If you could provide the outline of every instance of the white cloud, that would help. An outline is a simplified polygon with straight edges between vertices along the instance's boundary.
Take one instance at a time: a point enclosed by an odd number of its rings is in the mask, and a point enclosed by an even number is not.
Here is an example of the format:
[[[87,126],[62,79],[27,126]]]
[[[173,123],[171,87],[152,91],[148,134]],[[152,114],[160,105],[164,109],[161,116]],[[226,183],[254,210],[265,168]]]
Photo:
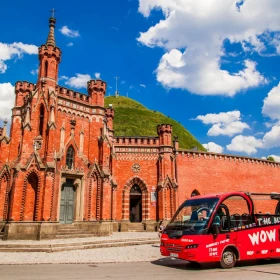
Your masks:
[[[64,76],[60,77],[60,79],[64,79],[65,80],[65,84],[75,88],[87,88],[87,82],[92,79],[90,75],[86,74],[81,74],[77,73],[75,77],[69,77],[71,78]]]
[[[140,84],[141,87],[146,88],[146,85],[144,84]]]
[[[262,114],[263,114],[269,117],[273,120],[280,120],[280,83],[275,87],[268,93],[268,95],[264,100],[264,104],[262,110]]]
[[[0,60],[0,73],[5,73],[7,69],[7,65],[3,62],[5,61]]]
[[[232,139],[231,144],[230,144],[226,146],[229,151],[239,152],[243,152],[249,154],[253,154],[257,152],[257,148],[265,149],[269,149],[277,147],[280,147],[280,125],[274,125],[269,132],[265,133],[262,139],[259,139],[252,136],[245,136],[239,135]]]
[[[242,133],[244,129],[249,129],[250,127],[245,123],[238,121],[228,124],[224,124],[218,123],[220,124],[214,124],[209,130],[207,134],[207,135],[212,136],[224,135],[228,136],[232,136],[239,133]]]
[[[235,110],[237,111],[222,112],[218,114],[212,114],[200,115],[195,118],[195,120],[200,120],[205,124],[212,124],[212,127],[208,130],[207,135],[212,136],[224,135],[228,136],[232,136],[235,134],[241,133],[246,129],[250,129],[250,128],[246,123],[242,122],[241,121],[241,116],[240,111]]]
[[[60,76],[59,79],[60,80],[68,80],[69,78],[68,77],[63,75],[64,76]]]
[[[1,84],[0,85],[0,100],[1,98],[0,106],[0,110],[1,114],[0,115],[0,120],[3,120],[7,118],[10,123],[12,113],[11,109],[14,107],[15,97],[14,90],[14,86],[10,83],[3,83]]]
[[[16,42],[11,44],[7,44],[3,43],[0,42],[0,73],[5,73],[7,69],[7,65],[6,65],[5,61],[10,60],[16,58],[22,58],[23,54],[30,54],[28,55],[38,54],[38,47],[34,45],[25,44],[21,42]]]
[[[203,144],[203,146],[206,150],[207,148],[207,151],[217,153],[223,153],[223,147],[213,142],[209,142],[208,144]]]
[[[236,121],[240,120],[240,111],[236,110],[235,111],[223,112],[216,114],[215,113],[213,114],[200,115],[196,117],[196,120],[200,120],[205,124],[209,124],[222,123],[229,124],[235,121]]]
[[[97,72],[94,74],[96,79],[100,79],[101,74]]]
[[[65,46],[70,47],[74,45],[72,42],[70,42]]]
[[[237,152],[243,152],[250,155],[253,154],[255,154],[257,151],[256,147],[257,148],[262,148],[263,146],[262,140],[260,139],[256,139],[255,137],[251,136],[246,136],[238,135],[232,139],[231,144],[227,145],[227,150]]]
[[[67,27],[68,26],[64,26],[60,29],[58,30],[64,35],[68,37],[73,37],[71,38],[77,37],[81,36],[80,35],[78,31],[72,30]]]
[[[37,75],[38,73],[38,69],[33,69],[35,70],[31,70],[30,73],[33,75]]]
[[[279,38],[274,35],[274,43],[270,43],[273,32],[277,33],[280,29],[279,15],[280,11],[280,2],[276,0],[248,0],[241,2],[234,0],[150,0],[139,0],[139,12],[148,17],[153,9],[159,9],[163,11],[164,18],[145,32],[141,32],[138,41],[149,47],[163,47],[167,51],[162,57],[156,71],[158,81],[166,87],[179,88],[185,89],[193,93],[207,95],[220,95],[233,96],[238,92],[268,82],[256,68],[256,62],[249,59],[243,60],[239,59],[243,64],[243,69],[233,73],[221,68],[222,57],[227,54],[224,45],[225,40],[231,43],[239,43],[243,48],[243,52],[248,52],[245,57],[250,57],[252,51],[261,54],[266,54],[268,45],[274,44],[274,56],[279,52]]]
[[[263,140],[263,147],[266,148],[279,147],[280,145],[280,140],[279,142],[280,136],[280,125],[275,125],[277,126],[273,126],[271,130],[264,135]]]

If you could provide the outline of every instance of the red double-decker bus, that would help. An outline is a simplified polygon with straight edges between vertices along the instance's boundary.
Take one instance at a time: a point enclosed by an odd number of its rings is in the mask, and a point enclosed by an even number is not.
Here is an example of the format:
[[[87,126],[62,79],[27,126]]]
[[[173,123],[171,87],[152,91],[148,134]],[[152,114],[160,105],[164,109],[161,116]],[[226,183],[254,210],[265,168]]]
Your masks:
[[[276,193],[266,194],[262,193],[228,192],[230,193],[217,194],[192,197],[184,202],[178,209],[173,217],[166,227],[161,237],[160,251],[163,256],[168,256],[198,263],[217,262],[224,268],[232,268],[240,260],[264,259],[273,258],[280,258],[280,193]]]

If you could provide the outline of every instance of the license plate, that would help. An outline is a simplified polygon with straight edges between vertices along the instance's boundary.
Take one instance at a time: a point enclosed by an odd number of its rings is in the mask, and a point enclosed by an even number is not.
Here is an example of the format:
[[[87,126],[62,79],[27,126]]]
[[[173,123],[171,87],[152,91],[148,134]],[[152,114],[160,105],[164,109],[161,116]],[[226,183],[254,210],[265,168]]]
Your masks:
[[[174,253],[170,253],[170,257],[173,257],[178,258],[178,254]]]

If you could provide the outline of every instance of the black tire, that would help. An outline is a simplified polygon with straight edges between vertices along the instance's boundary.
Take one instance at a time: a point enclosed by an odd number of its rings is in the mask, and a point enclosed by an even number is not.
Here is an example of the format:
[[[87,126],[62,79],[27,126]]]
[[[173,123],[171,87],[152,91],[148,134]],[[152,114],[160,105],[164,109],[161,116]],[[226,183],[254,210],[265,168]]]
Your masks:
[[[220,262],[220,266],[225,269],[232,268],[235,266],[236,260],[236,256],[233,250],[231,249],[225,249],[223,253],[222,254]]]

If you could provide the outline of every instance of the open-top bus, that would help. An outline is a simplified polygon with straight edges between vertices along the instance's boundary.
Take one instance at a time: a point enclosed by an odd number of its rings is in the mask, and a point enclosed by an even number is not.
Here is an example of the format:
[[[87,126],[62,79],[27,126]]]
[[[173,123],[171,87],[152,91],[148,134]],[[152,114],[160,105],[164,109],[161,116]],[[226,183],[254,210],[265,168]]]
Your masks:
[[[230,192],[228,193],[198,196],[192,197],[184,202],[178,209],[161,236],[160,250],[162,255],[199,263],[214,262],[219,262],[223,268],[232,268],[238,260],[262,259],[273,258],[280,258],[280,193],[274,193],[266,194],[260,193]],[[255,210],[257,204],[262,210],[266,210],[264,214]],[[273,208],[273,214],[267,211],[272,211]]]

